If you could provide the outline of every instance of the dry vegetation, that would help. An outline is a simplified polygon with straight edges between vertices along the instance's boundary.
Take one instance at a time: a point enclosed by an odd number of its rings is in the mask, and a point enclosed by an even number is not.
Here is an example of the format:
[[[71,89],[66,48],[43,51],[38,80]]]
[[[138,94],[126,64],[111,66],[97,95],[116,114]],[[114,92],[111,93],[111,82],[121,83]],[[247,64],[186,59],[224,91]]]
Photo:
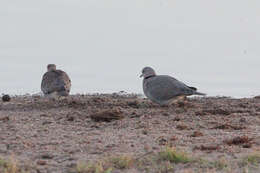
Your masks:
[[[260,98],[254,98],[236,99],[223,97],[217,98],[190,98],[184,103],[175,103],[167,107],[161,107],[135,95],[111,94],[113,95],[74,95],[67,98],[43,98],[39,96],[24,96],[14,97],[8,102],[0,102],[0,173],[134,173],[138,172],[157,173],[166,173],[170,172],[179,173],[260,173]]]

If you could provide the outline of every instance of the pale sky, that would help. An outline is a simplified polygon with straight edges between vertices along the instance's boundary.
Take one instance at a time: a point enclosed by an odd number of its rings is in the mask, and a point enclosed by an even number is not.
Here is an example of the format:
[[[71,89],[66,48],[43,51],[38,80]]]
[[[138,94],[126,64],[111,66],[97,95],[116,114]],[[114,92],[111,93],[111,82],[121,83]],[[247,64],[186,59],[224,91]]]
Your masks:
[[[260,0],[242,0],[161,0],[45,0],[0,0],[0,7],[0,74],[1,84],[0,93],[22,94],[39,92],[41,79],[48,63],[54,63],[69,74],[72,79],[72,93],[112,92],[123,91],[142,93],[142,80],[138,77],[143,66],[153,66],[158,74],[168,74],[211,95],[222,95],[244,97],[260,94],[259,68],[260,64]]]

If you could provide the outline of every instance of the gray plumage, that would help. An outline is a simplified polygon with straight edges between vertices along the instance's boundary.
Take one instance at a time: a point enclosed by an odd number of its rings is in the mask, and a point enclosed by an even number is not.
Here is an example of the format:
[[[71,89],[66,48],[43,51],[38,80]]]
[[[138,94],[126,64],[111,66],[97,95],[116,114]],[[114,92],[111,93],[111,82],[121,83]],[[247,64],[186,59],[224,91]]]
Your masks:
[[[145,96],[154,102],[159,104],[162,105],[166,105],[172,102],[172,101],[180,96],[201,95],[206,95],[203,93],[197,92],[197,89],[194,87],[190,87],[186,85],[182,82],[170,76],[166,75],[156,75],[155,71],[150,67],[146,67],[142,70],[142,74],[141,77],[144,77],[143,82],[143,89]]]
[[[53,93],[57,93],[57,95],[62,96],[68,96],[70,91],[71,85],[71,81],[69,77],[65,71],[59,70],[56,69],[56,65],[52,64],[49,64],[47,68],[48,70],[43,76],[41,85],[41,89],[45,96]]]

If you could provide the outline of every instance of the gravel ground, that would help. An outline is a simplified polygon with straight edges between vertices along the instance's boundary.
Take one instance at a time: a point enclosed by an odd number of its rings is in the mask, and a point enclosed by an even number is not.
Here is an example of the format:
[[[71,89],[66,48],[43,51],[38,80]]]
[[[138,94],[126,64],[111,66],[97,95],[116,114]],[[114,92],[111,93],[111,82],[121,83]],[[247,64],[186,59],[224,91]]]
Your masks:
[[[13,158],[17,159],[22,167],[27,167],[29,172],[46,173],[63,173],[72,172],[77,164],[96,161],[116,155],[130,155],[138,159],[152,157],[166,146],[174,147],[189,154],[193,158],[207,160],[207,163],[214,163],[221,159],[228,165],[223,168],[215,165],[202,165],[198,162],[183,164],[174,164],[173,172],[239,172],[259,172],[260,156],[256,158],[255,165],[243,164],[242,159],[252,154],[260,154],[260,98],[252,98],[236,99],[225,97],[200,97],[189,98],[184,101],[177,102],[167,107],[161,107],[143,98],[133,95],[111,94],[112,95],[99,94],[95,95],[73,95],[66,98],[45,98],[38,96],[23,96],[13,97],[10,102],[0,102],[0,157],[4,159]],[[128,169],[115,169],[111,172],[168,172],[159,168],[160,164],[156,167],[148,163],[145,168],[133,166]]]

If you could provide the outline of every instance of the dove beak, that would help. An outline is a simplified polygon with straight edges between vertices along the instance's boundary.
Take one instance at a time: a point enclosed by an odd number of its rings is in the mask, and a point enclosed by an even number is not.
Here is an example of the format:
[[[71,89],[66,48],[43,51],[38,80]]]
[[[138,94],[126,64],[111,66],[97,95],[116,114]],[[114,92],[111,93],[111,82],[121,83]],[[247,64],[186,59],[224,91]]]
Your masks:
[[[141,74],[140,77],[141,78],[145,75]]]

